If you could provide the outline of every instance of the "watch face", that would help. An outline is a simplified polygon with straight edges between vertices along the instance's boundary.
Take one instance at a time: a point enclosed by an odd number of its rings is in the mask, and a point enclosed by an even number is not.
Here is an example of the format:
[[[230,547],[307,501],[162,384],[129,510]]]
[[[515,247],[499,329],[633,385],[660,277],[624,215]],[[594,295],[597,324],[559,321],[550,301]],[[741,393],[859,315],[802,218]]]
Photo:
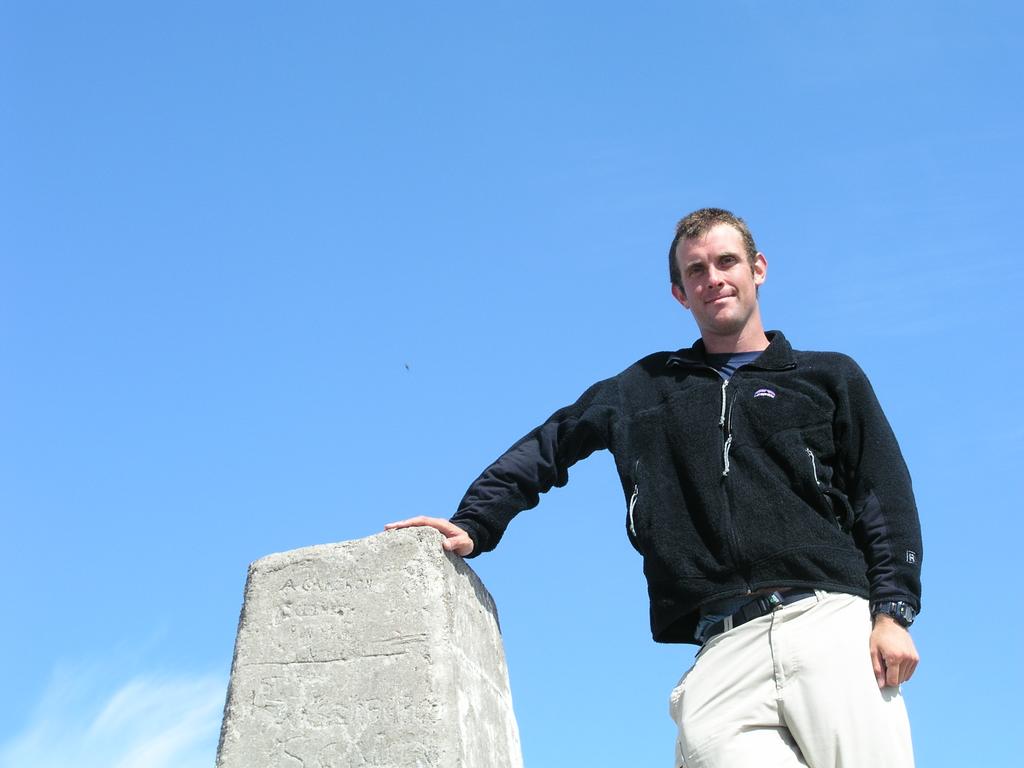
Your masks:
[[[916,617],[916,612],[910,605],[902,601],[875,603],[872,614],[882,613],[889,616],[905,627],[909,627],[914,621]]]

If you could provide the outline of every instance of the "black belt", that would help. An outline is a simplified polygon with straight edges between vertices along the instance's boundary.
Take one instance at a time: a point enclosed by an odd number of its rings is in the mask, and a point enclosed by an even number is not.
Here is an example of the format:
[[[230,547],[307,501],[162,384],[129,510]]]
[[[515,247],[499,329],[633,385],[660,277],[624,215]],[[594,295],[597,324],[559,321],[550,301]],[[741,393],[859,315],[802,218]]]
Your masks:
[[[758,597],[745,604],[733,614],[716,622],[706,629],[702,635],[702,642],[706,643],[711,637],[765,615],[784,605],[790,604],[815,595],[814,591],[796,591],[782,592],[776,591],[769,594]]]

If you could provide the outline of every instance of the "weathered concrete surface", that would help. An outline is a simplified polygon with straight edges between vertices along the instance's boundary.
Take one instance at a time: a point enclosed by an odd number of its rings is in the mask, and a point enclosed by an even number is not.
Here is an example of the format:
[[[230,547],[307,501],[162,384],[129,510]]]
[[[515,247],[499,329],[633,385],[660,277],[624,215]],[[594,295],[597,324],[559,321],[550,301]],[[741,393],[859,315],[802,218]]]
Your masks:
[[[442,552],[440,533],[420,527],[390,532],[355,541],[312,547],[268,556],[250,565],[217,758],[217,768],[348,768],[356,766],[399,768],[519,768],[523,764],[494,602],[474,572],[458,557]]]

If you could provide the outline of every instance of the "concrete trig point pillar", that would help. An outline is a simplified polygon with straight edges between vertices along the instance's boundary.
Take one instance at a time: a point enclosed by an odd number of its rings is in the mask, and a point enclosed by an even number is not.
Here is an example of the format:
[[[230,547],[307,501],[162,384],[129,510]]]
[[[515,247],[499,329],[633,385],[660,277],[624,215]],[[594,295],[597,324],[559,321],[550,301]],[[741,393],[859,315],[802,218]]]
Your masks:
[[[216,768],[350,768],[359,766],[397,768],[521,768],[522,758],[494,602],[474,572],[458,557],[442,552],[440,534],[430,528],[398,530],[359,540],[306,548],[265,557],[250,565],[218,751]]]

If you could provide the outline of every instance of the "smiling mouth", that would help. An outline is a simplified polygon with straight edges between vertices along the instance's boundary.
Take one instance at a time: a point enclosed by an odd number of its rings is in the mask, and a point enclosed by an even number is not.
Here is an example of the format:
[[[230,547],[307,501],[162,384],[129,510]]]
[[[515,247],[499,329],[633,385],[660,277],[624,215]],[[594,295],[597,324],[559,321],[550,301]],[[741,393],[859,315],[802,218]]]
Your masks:
[[[719,296],[709,300],[704,303],[708,304],[713,304],[726,299],[733,298],[735,297],[732,295],[722,295],[724,296]]]

